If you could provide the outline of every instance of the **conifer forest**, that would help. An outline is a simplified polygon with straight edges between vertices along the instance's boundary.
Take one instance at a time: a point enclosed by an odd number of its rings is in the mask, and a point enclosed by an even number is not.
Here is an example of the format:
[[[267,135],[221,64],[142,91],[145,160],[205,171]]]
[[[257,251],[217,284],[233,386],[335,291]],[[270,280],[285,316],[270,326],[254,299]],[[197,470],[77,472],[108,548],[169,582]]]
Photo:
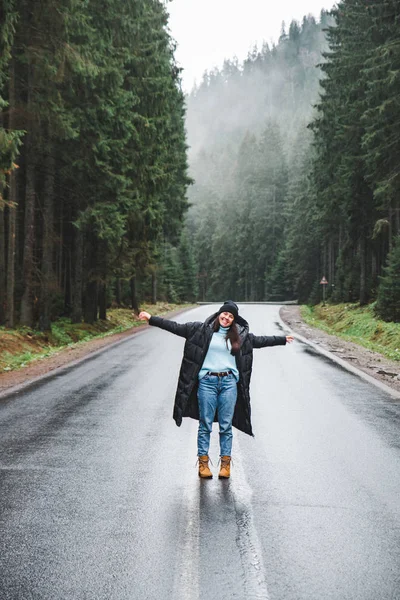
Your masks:
[[[321,277],[327,278],[326,295],[333,302],[375,302],[378,315],[387,320],[400,321],[400,4],[392,0],[341,0],[332,11],[284,24],[278,42],[255,47],[243,62],[227,57],[223,65],[207,71],[190,92],[183,93],[181,66],[175,60],[176,43],[168,28],[168,1],[147,0],[0,0],[0,325],[51,328],[51,321],[62,316],[89,323],[105,318],[110,305],[137,307],[145,300],[178,302],[211,301],[321,301]]]

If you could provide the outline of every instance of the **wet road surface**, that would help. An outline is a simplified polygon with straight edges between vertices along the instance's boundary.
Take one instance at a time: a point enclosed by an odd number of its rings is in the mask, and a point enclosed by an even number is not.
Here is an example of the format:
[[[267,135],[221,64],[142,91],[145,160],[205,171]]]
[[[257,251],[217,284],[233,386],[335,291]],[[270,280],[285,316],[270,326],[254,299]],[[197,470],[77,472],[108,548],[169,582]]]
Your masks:
[[[0,600],[232,600],[400,600],[400,405],[379,389],[336,366],[298,341],[290,346],[256,350],[251,388],[255,439],[234,431],[233,473],[230,481],[199,481],[195,467],[197,422],[185,419],[180,429],[170,418],[184,340],[150,326],[143,332],[45,382],[0,400]],[[282,334],[278,324],[278,306],[242,306],[241,311],[255,334]],[[203,320],[214,308],[202,306],[175,319],[180,321]],[[218,440],[214,429],[210,454],[217,474]]]

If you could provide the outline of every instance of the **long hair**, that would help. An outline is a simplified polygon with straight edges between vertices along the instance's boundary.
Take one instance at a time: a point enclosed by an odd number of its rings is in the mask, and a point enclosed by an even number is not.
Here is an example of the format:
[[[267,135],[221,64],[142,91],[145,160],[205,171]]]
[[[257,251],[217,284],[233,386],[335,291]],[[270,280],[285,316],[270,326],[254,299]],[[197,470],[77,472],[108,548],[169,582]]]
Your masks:
[[[235,322],[233,322],[230,327],[226,335],[226,343],[228,348],[228,339],[231,344],[231,354],[236,356],[239,352],[240,348],[240,341],[239,332],[237,326]],[[214,322],[213,329],[215,333],[220,330],[220,325],[218,315]]]

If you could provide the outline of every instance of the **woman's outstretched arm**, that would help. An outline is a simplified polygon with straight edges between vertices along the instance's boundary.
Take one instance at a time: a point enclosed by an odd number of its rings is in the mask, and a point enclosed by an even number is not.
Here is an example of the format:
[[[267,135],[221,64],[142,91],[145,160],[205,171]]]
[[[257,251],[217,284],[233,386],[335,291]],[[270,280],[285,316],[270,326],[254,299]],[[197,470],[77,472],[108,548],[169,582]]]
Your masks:
[[[292,343],[294,339],[293,336],[287,335],[289,336],[257,336],[250,333],[249,335],[253,348],[261,348],[270,346],[281,345],[286,345],[286,343]]]
[[[192,327],[199,324],[195,323],[188,323],[182,324],[166,319],[159,317],[153,316],[149,313],[143,310],[139,315],[139,320],[146,320],[150,325],[155,326],[170,332],[174,334],[182,337],[187,338]]]

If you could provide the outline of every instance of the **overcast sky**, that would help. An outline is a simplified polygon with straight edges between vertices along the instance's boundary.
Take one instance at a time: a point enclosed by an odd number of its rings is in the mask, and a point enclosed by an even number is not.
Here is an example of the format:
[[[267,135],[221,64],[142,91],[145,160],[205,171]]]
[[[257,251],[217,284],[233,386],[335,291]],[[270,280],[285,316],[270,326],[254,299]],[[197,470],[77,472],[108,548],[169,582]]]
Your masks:
[[[330,10],[336,2],[329,0],[174,0],[167,3],[167,9],[170,14],[169,26],[173,37],[179,45],[175,55],[180,66],[184,68],[183,77],[183,86],[186,91],[190,91],[194,81],[200,82],[203,72],[222,65],[224,58],[232,58],[236,55],[241,62],[256,42],[260,46],[264,40],[268,42],[278,42],[283,20],[288,26],[293,19],[301,20],[304,15],[312,14],[318,19],[322,8]]]

